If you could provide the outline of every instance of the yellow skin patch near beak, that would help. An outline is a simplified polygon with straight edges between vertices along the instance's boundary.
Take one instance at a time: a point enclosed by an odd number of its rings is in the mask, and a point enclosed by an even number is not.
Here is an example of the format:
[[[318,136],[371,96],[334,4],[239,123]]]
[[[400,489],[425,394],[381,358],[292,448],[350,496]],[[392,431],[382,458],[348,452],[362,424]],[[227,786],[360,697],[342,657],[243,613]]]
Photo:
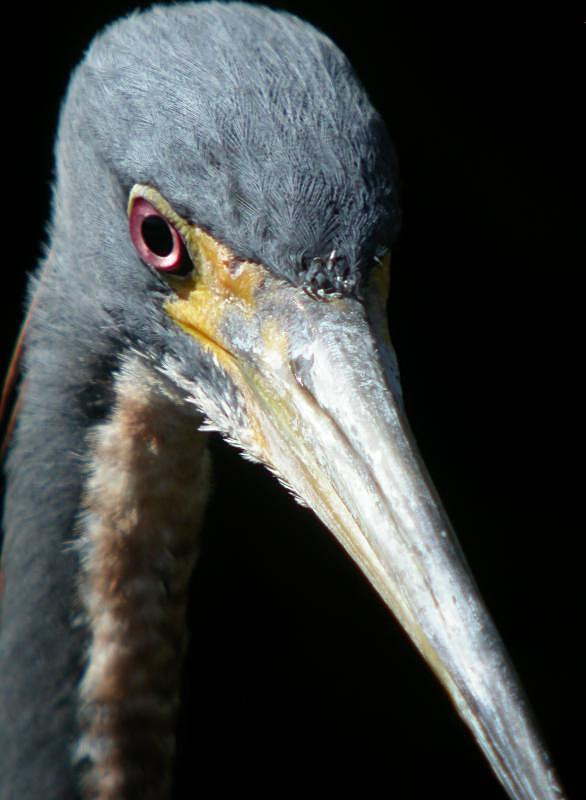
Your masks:
[[[219,242],[201,228],[189,222],[176,213],[169,203],[153,187],[137,184],[131,190],[128,207],[129,213],[135,199],[141,197],[147,200],[181,235],[194,268],[188,276],[181,277],[170,274],[163,275],[176,294],[164,303],[165,312],[185,331],[200,342],[206,349],[211,350],[219,361],[225,365],[226,359],[233,358],[230,349],[222,343],[221,324],[226,312],[235,312],[249,320],[256,312],[256,291],[265,282],[266,270],[258,264],[238,259],[227,246]]]
[[[222,324],[230,317],[240,318],[245,323],[259,315],[258,292],[267,281],[276,281],[261,264],[239,259],[230,249],[201,228],[181,217],[155,188],[137,183],[131,191],[128,206],[129,215],[136,198],[145,198],[177,231],[183,240],[194,269],[187,275],[182,277],[167,273],[160,273],[175,293],[164,302],[163,309],[177,325],[210,353],[240,389],[243,401],[250,411],[247,415],[249,427],[248,447],[260,457],[266,453],[267,447],[258,421],[251,411],[255,406],[255,390],[254,369],[244,360],[236,354]],[[270,317],[260,327],[262,347],[267,349],[269,360],[276,346],[282,358],[286,355],[287,345],[286,335],[274,331]]]

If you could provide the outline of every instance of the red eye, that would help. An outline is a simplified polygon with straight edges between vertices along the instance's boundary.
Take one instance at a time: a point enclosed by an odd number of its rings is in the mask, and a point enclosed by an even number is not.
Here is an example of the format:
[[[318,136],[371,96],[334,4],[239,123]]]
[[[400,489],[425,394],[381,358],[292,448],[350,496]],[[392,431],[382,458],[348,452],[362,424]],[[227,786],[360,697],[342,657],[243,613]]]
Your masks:
[[[141,259],[146,263],[159,271],[182,275],[188,274],[191,270],[192,266],[184,244],[176,229],[145,199],[139,197],[133,203],[129,219],[129,226],[131,239]]]

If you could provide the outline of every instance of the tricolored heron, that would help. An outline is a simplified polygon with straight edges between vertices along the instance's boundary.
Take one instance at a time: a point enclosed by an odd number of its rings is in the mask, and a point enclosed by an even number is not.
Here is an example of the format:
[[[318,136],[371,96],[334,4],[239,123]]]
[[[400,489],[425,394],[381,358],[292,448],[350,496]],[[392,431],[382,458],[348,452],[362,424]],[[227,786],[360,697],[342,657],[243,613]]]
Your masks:
[[[559,797],[546,756],[534,733],[497,635],[486,615],[406,428],[395,360],[383,323],[390,247],[399,227],[394,159],[384,128],[343,57],[329,41],[293,18],[250,8],[204,6],[153,11],[114,26],[97,40],[72,82],[60,129],[51,245],[31,303],[20,408],[9,464],[2,633],[3,781],[3,797],[75,796],[81,784],[87,797],[164,796],[168,785],[186,586],[198,541],[194,537],[207,492],[206,426],[216,428],[251,456],[267,464],[335,533],[387,602],[445,685],[512,798]]]

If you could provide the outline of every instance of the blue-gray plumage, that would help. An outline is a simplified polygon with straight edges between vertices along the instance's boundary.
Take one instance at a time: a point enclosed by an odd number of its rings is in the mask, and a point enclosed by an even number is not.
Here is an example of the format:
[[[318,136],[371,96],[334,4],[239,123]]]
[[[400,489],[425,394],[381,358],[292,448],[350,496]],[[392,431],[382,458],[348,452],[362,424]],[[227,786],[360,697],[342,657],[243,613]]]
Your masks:
[[[117,23],[97,37],[72,81],[62,118],[59,151],[61,179],[67,182],[68,197],[97,215],[86,222],[95,226],[101,223],[90,197],[107,194],[115,204],[136,182],[151,183],[173,201],[175,209],[198,223],[244,258],[254,260],[295,283],[301,283],[314,258],[326,260],[334,249],[338,256],[334,270],[324,270],[324,283],[344,289],[344,276],[351,292],[375,257],[393,242],[399,226],[396,167],[387,131],[344,55],[322,33],[290,14],[268,14],[265,9],[235,4],[224,6],[163,7]],[[76,169],[85,152],[94,170]],[[67,152],[75,140],[76,152]]]
[[[98,36],[73,77],[60,119],[50,247],[31,288],[18,419],[8,461],[0,651],[0,795],[4,800],[41,798],[162,798],[170,796],[172,755],[187,584],[197,550],[197,533],[209,485],[206,430],[217,429],[248,456],[264,463],[330,527],[392,609],[445,687],[513,800],[561,799],[547,756],[533,729],[518,682],[459,551],[457,542],[413,445],[405,421],[395,356],[385,331],[384,308],[388,286],[389,253],[399,226],[395,158],[383,124],[341,52],[326,37],[292,16],[242,4],[202,3],[155,8],[116,23]]]

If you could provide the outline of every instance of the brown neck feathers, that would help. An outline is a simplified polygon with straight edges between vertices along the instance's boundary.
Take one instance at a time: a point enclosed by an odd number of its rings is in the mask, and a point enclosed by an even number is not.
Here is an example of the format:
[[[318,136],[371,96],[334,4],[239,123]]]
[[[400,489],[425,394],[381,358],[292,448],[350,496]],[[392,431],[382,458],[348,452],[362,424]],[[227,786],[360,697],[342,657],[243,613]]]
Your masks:
[[[89,800],[162,800],[169,796],[181,665],[185,644],[185,609],[188,584],[197,551],[197,538],[208,493],[210,468],[205,435],[197,431],[198,420],[193,411],[186,409],[137,363],[128,365],[117,381],[116,400],[111,418],[94,430],[91,442],[93,457],[83,502],[82,534],[85,549],[79,590],[90,635],[87,666],[80,688],[80,718],[82,734],[77,755],[88,768],[84,776],[83,797]]]

